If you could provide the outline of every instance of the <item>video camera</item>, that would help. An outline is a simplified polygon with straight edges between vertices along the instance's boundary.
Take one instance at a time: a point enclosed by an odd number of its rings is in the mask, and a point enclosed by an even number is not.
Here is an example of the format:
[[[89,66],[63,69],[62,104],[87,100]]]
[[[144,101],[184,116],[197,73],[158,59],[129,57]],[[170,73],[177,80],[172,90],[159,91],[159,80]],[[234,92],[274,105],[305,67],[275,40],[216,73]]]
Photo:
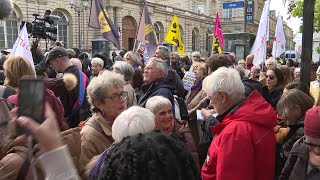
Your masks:
[[[57,34],[57,27],[54,26],[54,22],[57,21],[61,20],[61,17],[53,15],[51,15],[51,11],[50,10],[46,10],[44,14],[41,18],[39,14],[32,14],[35,18],[31,23],[23,21],[20,27],[21,28],[23,27],[26,22],[26,24],[28,33],[34,38],[39,38],[48,39],[54,41],[57,39],[52,36],[53,34]]]

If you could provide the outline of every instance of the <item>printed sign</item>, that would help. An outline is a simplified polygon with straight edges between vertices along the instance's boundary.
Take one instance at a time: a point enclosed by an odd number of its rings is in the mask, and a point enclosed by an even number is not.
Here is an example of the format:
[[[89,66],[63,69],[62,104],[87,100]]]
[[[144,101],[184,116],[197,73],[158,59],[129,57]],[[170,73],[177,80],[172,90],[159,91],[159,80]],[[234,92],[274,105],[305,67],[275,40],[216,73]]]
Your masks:
[[[187,73],[186,71],[184,78],[182,79],[183,83],[184,89],[188,91],[191,90],[192,85],[193,85],[196,80],[195,77],[195,73],[188,71]]]
[[[244,7],[244,1],[240,1],[236,2],[229,2],[223,3],[223,9],[224,9],[239,8]]]
[[[249,22],[253,22],[253,9],[254,11],[253,7],[254,9],[253,4],[253,0],[247,0],[247,4],[246,15],[246,20]]]

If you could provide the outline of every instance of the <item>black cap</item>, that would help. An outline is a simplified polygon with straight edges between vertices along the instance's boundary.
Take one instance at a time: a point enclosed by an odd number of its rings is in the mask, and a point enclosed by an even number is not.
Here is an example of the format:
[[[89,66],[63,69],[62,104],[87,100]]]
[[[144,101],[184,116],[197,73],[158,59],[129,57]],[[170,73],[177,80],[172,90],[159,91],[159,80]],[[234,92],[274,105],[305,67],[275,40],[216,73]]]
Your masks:
[[[63,47],[57,46],[55,47],[51,50],[50,51],[48,54],[45,62],[48,63],[49,63],[50,60],[56,58],[68,56],[68,52]]]

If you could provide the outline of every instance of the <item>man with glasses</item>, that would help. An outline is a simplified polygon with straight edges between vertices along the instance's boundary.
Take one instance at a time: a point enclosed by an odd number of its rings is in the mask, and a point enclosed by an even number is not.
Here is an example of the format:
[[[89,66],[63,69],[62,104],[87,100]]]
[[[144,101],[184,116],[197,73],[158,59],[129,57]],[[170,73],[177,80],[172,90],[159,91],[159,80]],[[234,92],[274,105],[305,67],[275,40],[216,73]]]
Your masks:
[[[172,102],[172,107],[174,107],[174,97],[173,97],[175,89],[170,83],[168,78],[166,78],[168,73],[168,67],[166,63],[162,60],[158,58],[154,57],[153,57],[148,60],[148,62],[144,69],[143,77],[144,84],[142,87],[143,94],[141,96],[138,103],[139,106],[144,107],[146,106],[146,103],[149,98],[155,96],[162,96],[170,100],[171,104]]]
[[[168,48],[164,46],[158,46],[154,56],[155,57],[162,59],[167,64],[168,72],[166,76],[166,79],[170,80],[167,82],[170,83],[172,86],[176,88],[176,95],[183,98],[184,96],[184,92],[185,92],[182,81],[180,77],[176,71],[170,66],[170,54]]]
[[[305,116],[304,125],[304,134],[305,136],[298,140],[293,146],[290,152],[289,157],[281,173],[280,179],[301,179],[316,180],[320,179],[320,123],[319,118],[320,120],[320,107],[318,106],[307,111]]]

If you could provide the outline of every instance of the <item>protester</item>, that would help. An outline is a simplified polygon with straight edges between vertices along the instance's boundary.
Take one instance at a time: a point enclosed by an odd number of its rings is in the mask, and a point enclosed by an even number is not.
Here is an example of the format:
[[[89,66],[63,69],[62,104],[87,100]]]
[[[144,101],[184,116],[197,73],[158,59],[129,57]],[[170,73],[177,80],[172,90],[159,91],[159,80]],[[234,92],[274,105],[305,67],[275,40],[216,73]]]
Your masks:
[[[244,60],[239,60],[237,63],[237,65],[239,65],[243,67],[244,68],[246,68],[246,61]]]
[[[294,78],[294,79],[299,78],[300,78],[300,67],[295,67],[293,72]]]
[[[264,76],[260,76],[259,81],[263,84],[262,93],[266,99],[272,106],[275,110],[277,104],[281,97],[283,93],[284,77],[282,71],[278,68],[272,68],[274,69],[269,68]]]
[[[291,67],[295,66],[294,65],[294,61],[291,59],[287,59],[286,62],[286,66]]]
[[[129,64],[133,67],[136,68],[141,67],[139,68],[143,67],[143,64],[141,60],[137,54],[138,53],[136,53],[132,51],[127,51],[129,52],[125,53],[124,58],[123,58],[125,62]]]
[[[251,69],[254,65],[253,66],[254,55],[251,54],[247,56],[246,59],[246,69],[251,71]]]
[[[291,70],[288,66],[284,65],[281,65],[277,67],[281,70],[284,77],[284,81],[283,86],[284,87],[288,84],[292,82],[293,82],[293,74]]]
[[[167,99],[161,96],[155,96],[153,97],[152,97],[147,101],[146,108],[152,111],[155,115],[155,127],[163,132],[167,134],[172,134],[174,135],[183,141],[187,146],[189,151],[192,153],[195,162],[199,167],[199,159],[196,146],[190,131],[188,127],[188,123],[186,121],[176,120],[174,119],[173,115],[171,102]]]
[[[185,98],[185,102],[187,106],[188,113],[190,118],[189,121],[190,128],[197,147],[199,153],[200,163],[204,163],[203,162],[206,156],[207,150],[209,145],[205,145],[206,139],[203,135],[201,130],[201,126],[202,122],[197,120],[197,110],[199,110],[206,107],[207,105],[207,94],[202,90],[202,86],[203,80],[207,75],[207,69],[205,63],[201,62],[194,62],[189,70],[195,73],[195,79],[196,79],[191,89],[188,93]]]
[[[99,175],[99,179],[111,180],[132,179],[147,180],[151,179],[158,180],[169,179],[198,180],[200,179],[196,164],[195,164],[191,154],[186,149],[185,144],[165,134],[158,131],[154,131],[148,133],[136,135],[131,137],[126,138],[112,148],[106,157],[102,168]]]
[[[239,74],[236,70],[229,68],[221,67],[206,78],[203,83],[203,88],[208,95],[211,104],[218,114],[217,118],[221,123],[211,128],[215,135],[210,145],[207,157],[202,169],[201,175],[203,180],[224,179],[255,179],[268,180],[273,179],[275,159],[274,157],[275,151],[275,137],[272,130],[276,123],[276,115],[273,109],[264,99],[260,94],[255,91],[245,99],[245,90],[240,78]]]
[[[104,65],[104,61],[100,58],[94,57],[96,58],[93,58],[91,62],[92,66],[92,76],[91,74],[90,80],[94,77],[98,76],[99,74],[103,69]]]
[[[67,180],[76,180],[80,179],[76,169],[72,161],[69,150],[67,145],[64,145],[62,139],[53,110],[51,108],[47,103],[46,108],[45,117],[46,119],[41,125],[29,118],[25,117],[19,117],[15,122],[30,131],[34,139],[38,142],[41,156],[39,156],[37,160],[39,163],[44,175],[45,175],[45,179],[56,180],[66,179]],[[23,135],[15,139],[15,143],[19,144],[27,142],[27,136]],[[16,179],[17,175],[12,178]],[[15,165],[10,167],[15,168]]]
[[[124,86],[125,82],[123,76],[119,74],[109,71],[104,71],[100,76],[93,78],[88,86],[87,91],[87,95],[93,114],[91,118],[87,120],[81,131],[81,150],[80,163],[82,167],[85,167],[88,162],[95,156],[102,153],[106,149],[113,143],[113,139],[111,136],[112,131],[111,128],[114,121],[120,113],[126,109],[126,102],[127,94],[124,90]]]
[[[113,62],[112,60],[108,58],[107,54],[102,52],[103,53],[96,54],[92,57],[95,58],[99,58],[103,60],[104,61],[104,65],[103,69],[111,70],[109,69],[113,66]]]
[[[180,62],[180,57],[178,53],[174,52],[171,52],[170,55],[170,65],[177,73],[181,79],[184,77],[184,73],[182,72],[182,68],[183,68],[185,64],[181,61]]]
[[[302,82],[292,82],[288,84],[287,84],[284,89],[283,92],[283,94],[286,94],[289,90],[293,89],[297,89],[303,92],[309,96],[313,98],[310,93],[310,89],[309,86]]]
[[[166,79],[170,80],[167,82],[174,87],[175,87],[176,91],[176,95],[182,98],[184,97],[185,90],[184,89],[182,81],[179,76],[177,72],[170,66],[170,57],[168,48],[164,46],[158,46],[154,56],[155,57],[159,58],[166,62],[168,71],[166,78]]]
[[[77,127],[80,121],[85,119],[89,116],[88,109],[88,104],[85,95],[87,83],[88,81],[86,75],[83,73],[75,66],[71,63],[67,52],[64,48],[57,46],[52,49],[47,56],[46,63],[51,65],[55,70],[61,73],[70,73],[76,76],[77,80],[76,86],[73,90],[69,91],[65,91],[65,93],[61,93],[59,97],[64,107],[65,113],[65,117],[68,123],[70,128]]]
[[[260,74],[261,70],[261,67],[259,66],[252,66],[251,69],[250,75],[249,79],[256,80],[254,81],[259,81]]]
[[[265,67],[268,69],[274,69],[276,66],[276,60],[272,57],[268,58],[265,62]]]
[[[138,105],[141,107],[145,107],[147,100],[151,97],[159,95],[169,99],[172,104],[172,107],[174,107],[174,98],[173,96],[175,89],[169,82],[169,79],[165,77],[167,77],[168,71],[167,64],[162,60],[158,58],[154,57],[153,57],[148,60],[148,62],[145,67],[144,70],[144,75],[143,73],[144,78],[143,80],[145,84],[142,87],[143,94],[141,96],[139,100]]]
[[[70,62],[74,65],[80,70],[82,70],[82,65],[81,61],[77,58],[70,58]]]
[[[215,54],[208,58],[208,59],[206,63],[206,65],[208,68],[208,73],[209,75],[220,67],[228,67],[233,65],[232,61],[225,55],[217,54]]]
[[[281,173],[280,180],[284,180],[288,179],[293,180],[310,179],[320,179],[320,173],[319,169],[320,165],[319,161],[320,153],[320,125],[319,121],[320,117],[320,107],[317,106],[307,111],[305,116],[304,125],[304,136],[297,141],[295,143],[292,148],[290,152],[289,157]]]
[[[34,70],[30,64],[26,59],[21,56],[9,56],[9,57],[5,62],[3,66],[4,66],[4,73],[6,77],[4,84],[12,87],[17,89],[18,88],[19,88],[20,83],[20,79],[25,75],[36,76],[36,74]]]
[[[115,141],[115,143],[119,143],[125,138],[144,133],[151,132],[155,127],[154,115],[150,110],[136,106],[134,106],[122,112],[115,120],[112,126],[112,136]],[[111,146],[111,147],[105,150],[98,158],[94,163],[93,165],[86,168],[90,171],[85,173],[87,178],[88,176],[86,175],[90,174],[90,180],[94,180],[98,179],[98,174],[99,176],[100,169],[106,156],[113,146]]]
[[[277,129],[275,129],[276,133],[277,143],[280,145],[277,145],[276,164],[276,176],[279,176],[282,169],[285,163],[291,149],[294,143],[304,135],[304,120],[305,114],[307,110],[313,107],[314,102],[313,98],[309,96],[303,92],[297,89],[292,89],[283,95],[277,105],[277,112],[285,119],[286,128],[281,128],[281,126],[276,126]]]
[[[113,66],[113,71],[117,73],[122,74],[124,77],[125,83],[124,87],[124,91],[127,92],[127,99],[126,97],[127,104],[127,108],[129,108],[132,106],[133,106],[137,105],[137,101],[135,91],[130,83],[132,81],[135,72],[133,67],[130,65],[124,62],[115,62],[115,64]]]
[[[198,52],[196,51],[192,53],[191,56],[192,60],[192,64],[196,62],[200,62],[201,54]]]

